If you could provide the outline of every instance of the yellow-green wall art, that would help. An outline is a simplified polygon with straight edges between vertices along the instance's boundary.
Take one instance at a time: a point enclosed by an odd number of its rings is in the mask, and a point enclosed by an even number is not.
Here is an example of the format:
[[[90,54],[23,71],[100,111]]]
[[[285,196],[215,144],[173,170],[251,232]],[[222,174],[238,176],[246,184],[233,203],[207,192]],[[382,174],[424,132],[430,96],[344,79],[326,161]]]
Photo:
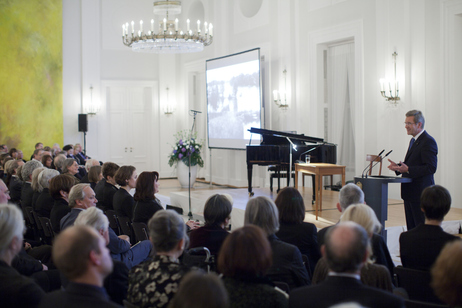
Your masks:
[[[63,137],[62,76],[62,0],[0,0],[0,144],[7,144],[9,149],[13,147],[23,150],[25,160],[33,153],[35,142],[41,142],[50,146],[58,142],[62,147]]]

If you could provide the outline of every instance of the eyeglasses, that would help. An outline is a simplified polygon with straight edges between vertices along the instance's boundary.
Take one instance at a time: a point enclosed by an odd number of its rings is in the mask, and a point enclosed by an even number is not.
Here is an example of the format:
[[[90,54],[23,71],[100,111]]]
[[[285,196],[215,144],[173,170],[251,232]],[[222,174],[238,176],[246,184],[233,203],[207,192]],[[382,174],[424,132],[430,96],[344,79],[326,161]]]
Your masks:
[[[417,123],[405,122],[404,123],[406,126],[410,126],[415,124]]]

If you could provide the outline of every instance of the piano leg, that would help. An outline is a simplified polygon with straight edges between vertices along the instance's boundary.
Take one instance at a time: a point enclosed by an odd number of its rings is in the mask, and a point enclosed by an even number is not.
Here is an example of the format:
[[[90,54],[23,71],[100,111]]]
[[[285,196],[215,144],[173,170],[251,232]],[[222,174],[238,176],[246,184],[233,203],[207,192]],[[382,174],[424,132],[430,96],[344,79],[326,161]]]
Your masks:
[[[248,164],[248,190],[249,196],[253,196],[255,194],[252,191],[252,176],[253,166],[252,164]]]
[[[281,172],[280,174],[281,169],[281,165],[277,165],[276,168],[277,177],[278,181],[278,186],[277,193],[279,193],[280,189],[280,182]]]

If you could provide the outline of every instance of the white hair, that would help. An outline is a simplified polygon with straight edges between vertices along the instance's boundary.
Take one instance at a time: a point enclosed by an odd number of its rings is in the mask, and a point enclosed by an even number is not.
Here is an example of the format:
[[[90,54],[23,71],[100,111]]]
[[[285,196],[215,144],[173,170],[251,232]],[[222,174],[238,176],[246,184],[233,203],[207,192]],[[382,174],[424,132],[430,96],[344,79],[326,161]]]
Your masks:
[[[99,165],[99,161],[95,159],[88,159],[85,164],[85,168],[88,173],[89,171],[89,169],[96,164],[97,165]]]
[[[52,169],[45,169],[40,173],[38,177],[38,181],[41,187],[45,188],[49,188],[49,181],[54,177],[60,174],[59,171]]]
[[[24,224],[23,215],[16,205],[8,204],[0,204],[0,256],[3,256],[7,250],[14,237],[18,237],[22,242],[24,228]]]
[[[80,212],[76,220],[75,221],[74,225],[90,226],[98,231],[102,230],[104,231],[108,230],[109,224],[108,219],[101,209],[94,207],[90,208]]]

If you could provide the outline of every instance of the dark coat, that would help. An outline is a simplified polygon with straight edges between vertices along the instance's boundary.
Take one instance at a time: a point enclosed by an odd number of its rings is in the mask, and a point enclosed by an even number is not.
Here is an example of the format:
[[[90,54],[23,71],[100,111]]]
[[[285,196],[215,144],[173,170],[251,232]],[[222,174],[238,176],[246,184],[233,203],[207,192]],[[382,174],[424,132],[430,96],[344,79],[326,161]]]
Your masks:
[[[163,210],[163,207],[154,199],[151,200],[135,201],[133,213],[133,222],[143,222],[143,223],[147,224],[150,218],[159,210]]]
[[[39,216],[44,217],[50,218],[51,211],[53,207],[54,203],[54,199],[51,196],[48,188],[44,188],[38,197],[35,205],[35,209]]]
[[[99,191],[99,194],[96,194],[96,199],[98,200],[97,207],[103,210],[104,211],[109,210],[113,210],[113,197],[115,193],[116,193],[118,189],[113,185],[105,181],[102,190]]]
[[[55,233],[59,233],[61,229],[60,228],[60,222],[62,218],[68,214],[71,210],[67,201],[61,198],[55,200],[50,214],[50,219],[52,226],[53,230]]]
[[[113,197],[113,207],[115,211],[117,216],[120,216],[127,217],[131,220],[132,220],[133,214],[133,209],[135,201],[134,200],[130,193],[125,190],[126,189],[121,188],[116,192],[115,193]]]
[[[229,234],[230,233],[219,226],[206,225],[190,232],[190,241],[189,248],[202,247],[207,247],[210,251],[211,254],[217,256],[220,249],[224,241]]]

